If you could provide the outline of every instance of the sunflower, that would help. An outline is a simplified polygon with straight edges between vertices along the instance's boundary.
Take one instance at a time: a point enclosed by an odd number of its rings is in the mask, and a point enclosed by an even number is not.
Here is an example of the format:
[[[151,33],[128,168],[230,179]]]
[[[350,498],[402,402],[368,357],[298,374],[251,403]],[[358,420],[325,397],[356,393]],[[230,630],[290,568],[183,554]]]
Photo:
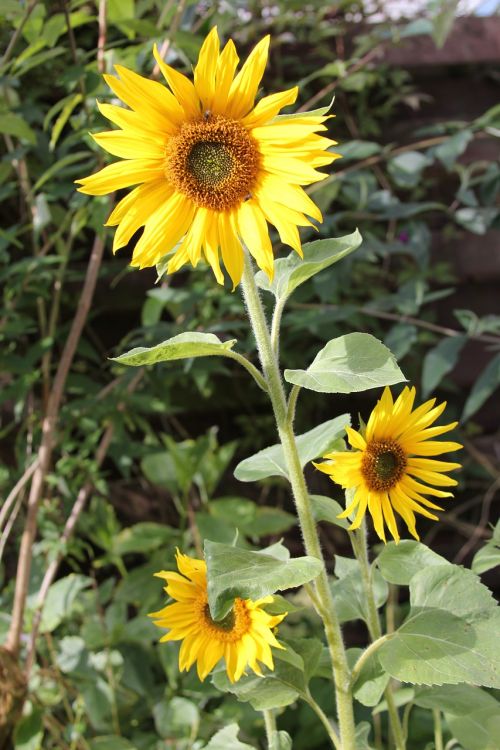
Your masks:
[[[79,181],[81,193],[100,195],[138,185],[115,206],[106,225],[117,226],[112,251],[125,247],[138,229],[145,228],[135,247],[131,264],[140,268],[157,264],[160,259],[176,247],[166,269],[172,273],[188,262],[196,266],[203,253],[219,283],[225,282],[220,265],[220,255],[235,287],[240,281],[243,268],[243,243],[271,279],[273,275],[273,253],[267,222],[275,226],[282,241],[302,255],[298,226],[313,226],[307,215],[321,223],[322,213],[301,187],[327,177],[316,169],[329,164],[338,156],[325,150],[336,143],[318,133],[325,130],[325,114],[307,113],[278,117],[279,110],[297,100],[297,87],[255,100],[268,58],[269,35],[258,43],[236,76],[238,58],[233,40],[229,40],[221,52],[216,26],[204,40],[194,72],[194,82],[163,62],[155,45],[154,56],[169,87],[141,76],[121,66],[114,66],[120,77],[103,76],[111,89],[129,108],[97,103],[102,114],[120,128],[92,136],[109,153],[125,159]]]
[[[162,571],[154,574],[168,582],[164,590],[175,602],[150,615],[157,626],[169,628],[169,632],[161,638],[160,642],[176,640],[182,640],[179,656],[179,667],[181,671],[188,670],[196,661],[198,675],[202,682],[221,659],[225,659],[227,675],[231,683],[241,679],[247,665],[258,675],[262,675],[258,662],[262,663],[270,669],[274,669],[271,647],[284,648],[276,639],[272,631],[278,623],[282,621],[286,614],[272,616],[263,609],[263,605],[270,604],[274,598],[270,596],[254,601],[236,598],[229,614],[222,621],[214,621],[210,615],[207,593],[206,562],[192,558],[177,551],[176,559],[179,572]]]
[[[354,490],[353,500],[338,518],[346,518],[356,510],[356,515],[349,529],[359,528],[368,507],[376,532],[385,543],[385,523],[396,542],[400,539],[395,518],[394,511],[402,517],[412,535],[418,540],[415,522],[415,513],[434,520],[440,519],[427,509],[444,510],[423,495],[439,498],[452,497],[452,493],[435,487],[451,487],[458,483],[445,472],[460,468],[460,464],[436,460],[428,457],[463,448],[459,443],[432,439],[455,428],[458,422],[430,427],[446,408],[446,401],[435,407],[436,399],[429,400],[414,410],[415,388],[405,388],[394,403],[390,389],[386,388],[371,414],[365,429],[359,432],[346,426],[349,444],[356,450],[330,453],[324,456],[329,462],[314,465],[344,488]]]

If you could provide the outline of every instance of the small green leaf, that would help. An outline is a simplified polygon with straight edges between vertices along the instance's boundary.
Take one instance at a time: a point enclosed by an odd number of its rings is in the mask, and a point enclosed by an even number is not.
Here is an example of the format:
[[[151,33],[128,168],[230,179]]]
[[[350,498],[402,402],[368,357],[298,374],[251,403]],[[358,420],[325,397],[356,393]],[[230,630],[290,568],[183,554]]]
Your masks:
[[[337,615],[341,623],[362,618],[366,622],[370,619],[358,561],[354,559],[336,555],[335,575],[340,579],[335,581],[330,585],[334,596]],[[374,597],[377,608],[382,606],[388,598],[388,584],[374,567],[372,575]]]
[[[353,693],[356,699],[363,705],[370,707],[376,706],[379,702],[390,678],[388,674],[384,672],[375,652],[364,663],[353,686]],[[347,651],[349,666],[352,668],[364,651],[364,649],[358,648],[352,648]]]
[[[342,513],[345,509],[335,500],[326,496],[312,495],[310,497],[314,516],[316,521],[325,521],[334,524],[343,528],[348,528],[350,524],[349,519],[344,519],[338,518],[338,515]]]
[[[22,717],[17,725],[15,729],[13,746],[15,750],[41,750],[43,737],[44,733],[41,710],[33,710],[31,714]]]
[[[494,530],[493,536],[476,554],[473,559],[471,567],[474,573],[481,574],[499,565],[500,565],[500,521],[498,521]]]
[[[433,162],[426,156],[418,151],[409,151],[398,155],[389,160],[388,165],[388,170],[397,185],[404,188],[409,188],[414,187],[420,182],[422,170]]]
[[[136,746],[132,744],[125,738],[115,735],[106,735],[104,736],[96,737],[90,741],[89,746],[90,750],[137,750]]]
[[[418,609],[410,613],[409,619],[378,649],[378,657],[385,670],[396,679],[414,684],[435,685],[465,683],[500,688],[500,671],[497,630],[500,625],[500,616],[497,612],[481,619],[464,619],[444,610],[428,608]]]
[[[54,150],[58,140],[64,127],[76,106],[81,102],[83,98],[80,92],[69,97],[68,98],[61,112],[57,118],[53,126],[49,146],[50,151]]]
[[[319,352],[307,370],[285,370],[284,378],[289,382],[320,393],[351,393],[398,383],[406,380],[390,350],[377,339],[369,334],[361,333],[352,333],[332,340]]]
[[[173,337],[151,348],[137,347],[124,354],[111,359],[121,364],[132,366],[139,366],[155,364],[161,362],[205,356],[224,356],[228,350],[232,349],[237,340],[230,340],[223,343],[215,334],[208,333],[186,332]]]
[[[301,465],[303,467],[312,460],[332,450],[338,446],[338,442],[344,433],[346,425],[350,425],[350,417],[347,413],[323,423],[296,438]],[[239,481],[246,482],[256,481],[273,476],[280,476],[288,479],[288,472],[281,444],[277,444],[264,449],[256,454],[240,462],[234,471],[234,475]]]
[[[165,698],[156,704],[153,709],[153,715],[156,729],[160,737],[167,739],[174,737],[187,737],[192,736],[193,728],[197,727],[199,723],[199,712],[197,706],[191,701],[186,698],[177,696],[167,699]]]
[[[13,135],[20,139],[27,140],[31,145],[36,145],[36,134],[28,124],[21,116],[11,113],[4,113],[0,115],[0,133],[7,135]]]
[[[237,597],[255,600],[285,589],[297,587],[315,578],[321,572],[322,566],[319,560],[310,556],[281,560],[270,555],[246,550],[210,541],[205,541],[205,558],[207,565],[208,591],[208,599],[212,617],[217,620],[225,616],[229,610],[233,600]]]
[[[303,248],[304,254],[303,259],[295,252],[291,253],[287,258],[275,260],[274,280],[270,283],[266,274],[261,271],[256,274],[257,285],[262,289],[273,293],[277,298],[284,299],[288,298],[295,289],[316,274],[335,263],[359,247],[362,241],[361,234],[357,230],[352,234],[339,238],[320,240],[305,244]]]
[[[451,171],[459,157],[466,149],[473,136],[472,130],[467,129],[463,129],[454,134],[447,140],[432,149],[433,154],[440,160],[447,170]]]
[[[457,337],[445,338],[435,347],[426,354],[423,365],[422,378],[422,394],[423,398],[427,398],[439,384],[444,376],[453,370],[461,351],[467,340],[467,336],[455,336]]]
[[[381,146],[375,142],[360,140],[350,140],[343,144],[336,146],[335,151],[341,155],[344,161],[351,160],[359,160],[367,158],[381,152]]]
[[[204,750],[254,750],[254,747],[245,743],[241,742],[238,738],[239,727],[236,723],[232,723],[217,732],[205,747]]]
[[[479,409],[492,394],[500,384],[500,352],[490,362],[483,371],[475,383],[467,399],[462,416],[462,420],[466,420],[476,413]]]
[[[91,581],[88,577],[76,574],[69,574],[69,575],[56,581],[50,588],[45,603],[40,628],[42,632],[52,632],[64,619],[70,615],[80,593],[90,585]]]
[[[391,542],[384,546],[377,559],[376,563],[382,575],[387,582],[399,585],[408,585],[413,576],[421,570],[430,566],[447,564],[446,559],[437,554],[420,542],[409,540],[403,540],[398,544]]]

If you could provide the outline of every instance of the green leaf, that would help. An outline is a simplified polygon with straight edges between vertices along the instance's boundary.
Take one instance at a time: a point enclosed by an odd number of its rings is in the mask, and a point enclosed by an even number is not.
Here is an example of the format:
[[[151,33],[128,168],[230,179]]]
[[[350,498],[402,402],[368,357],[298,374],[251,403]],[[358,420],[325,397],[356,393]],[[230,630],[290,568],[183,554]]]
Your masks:
[[[36,145],[36,134],[28,124],[21,116],[11,113],[0,114],[0,133],[7,135],[13,135],[20,139],[27,140],[31,145]]]
[[[213,683],[221,690],[234,693],[240,701],[249,701],[254,709],[261,710],[283,707],[292,703],[300,696],[305,696],[308,682],[315,669],[323,649],[322,644],[317,639],[297,639],[285,644],[287,650],[274,650],[275,663],[273,671],[266,673],[264,677],[259,677],[252,674],[244,677],[236,683],[231,684],[228,679],[226,673],[221,671],[214,674]]]
[[[215,334],[208,333],[186,332],[173,337],[151,348],[137,347],[124,354],[111,359],[121,364],[132,366],[139,366],[155,364],[161,362],[205,356],[224,356],[228,350],[232,349],[237,340],[222,342]]]
[[[341,527],[347,529],[351,522],[347,519],[338,518],[338,515],[342,513],[345,509],[335,500],[326,496],[310,495],[313,513],[316,521],[325,521]]]
[[[319,352],[307,370],[285,370],[284,378],[289,382],[320,393],[351,393],[398,383],[406,380],[390,350],[377,339],[369,334],[361,333],[352,333],[332,340]]]
[[[52,632],[64,619],[70,615],[80,593],[91,584],[90,578],[76,574],[71,574],[53,583],[50,588],[45,603],[40,628],[42,632]]]
[[[451,171],[456,161],[462,153],[466,150],[467,146],[473,137],[472,130],[465,129],[457,132],[447,140],[432,149],[432,153],[440,160],[447,170]]]
[[[337,555],[336,557],[335,574],[340,578],[332,583],[331,587],[336,607],[337,615],[341,623],[353,620],[361,619],[367,622],[369,618],[369,612],[367,606],[365,593],[362,581],[358,560]],[[377,608],[383,605],[387,599],[388,593],[388,585],[375,567],[372,574],[374,595]]]
[[[90,741],[89,746],[90,750],[137,750],[136,746],[124,738],[116,735],[106,735],[104,736],[96,737]]]
[[[363,665],[361,670],[353,686],[353,692],[356,699],[363,705],[370,707],[374,707],[379,703],[390,678],[388,674],[384,672],[377,657],[376,653],[373,653]],[[365,649],[357,648],[352,648],[347,651],[349,666],[352,668]]]
[[[303,467],[312,460],[332,450],[336,447],[342,447],[337,444],[344,432],[346,425],[350,425],[350,417],[347,413],[323,423],[296,438],[301,465]],[[274,476],[279,476],[288,479],[288,472],[281,444],[277,444],[264,449],[239,463],[233,473],[237,480],[244,482],[252,482]]]
[[[422,397],[427,398],[441,381],[444,376],[453,370],[464,345],[467,341],[467,336],[445,337],[440,343],[426,354],[423,365],[422,380]]]
[[[423,708],[431,710],[437,708],[445,712],[446,721],[454,737],[458,740],[465,750],[496,750],[500,733],[500,704],[493,696],[480,688],[468,685],[457,685],[444,688],[423,688],[415,692],[414,703]]]
[[[399,585],[408,585],[413,576],[421,570],[429,566],[447,564],[447,560],[434,552],[422,543],[411,540],[403,540],[398,544],[391,542],[384,546],[376,561],[378,567],[382,575],[387,582]]]
[[[287,258],[275,260],[274,280],[270,283],[267,275],[260,271],[256,274],[256,282],[261,289],[271,292],[278,298],[283,300],[288,298],[295,289],[316,274],[335,263],[359,247],[363,239],[357,229],[354,233],[343,237],[314,241],[303,246],[304,255],[303,259],[295,252],[291,253]]]
[[[369,741],[369,736],[371,732],[371,726],[369,722],[364,721],[356,726],[355,737],[355,744],[356,750],[374,750],[373,744],[372,746]]]
[[[489,363],[474,384],[465,404],[462,416],[462,420],[466,420],[475,414],[496,389],[500,383],[500,352]]]
[[[57,118],[53,126],[49,146],[50,151],[54,150],[58,140],[64,127],[76,106],[84,99],[81,93],[77,93],[68,98],[61,112]]]
[[[413,608],[436,608],[445,610],[459,616],[464,615],[484,613],[496,609],[497,605],[490,591],[472,571],[448,563],[441,565],[437,565],[421,570],[413,576],[410,582],[410,600]]]
[[[492,538],[485,544],[483,548],[478,551],[474,557],[471,566],[474,573],[479,574],[483,573],[499,565],[500,565],[500,521],[498,521],[494,530]]]
[[[436,685],[465,683],[500,688],[500,666],[498,656],[498,640],[497,631],[500,624],[500,615],[496,613],[482,619],[464,619],[444,610],[427,608],[413,611],[405,622],[378,651],[378,657],[384,669],[395,679],[413,684]]]
[[[160,737],[167,739],[174,737],[187,737],[192,736],[193,728],[197,727],[199,723],[199,712],[197,706],[191,701],[183,697],[175,696],[167,700],[166,697],[156,704],[153,709],[153,715],[156,729]]]
[[[238,738],[239,727],[236,723],[232,723],[217,732],[205,747],[204,750],[254,750],[254,747],[245,743],[241,742]]]
[[[232,693],[237,696],[238,700],[244,702],[249,702],[255,710],[264,710],[285,707],[295,702],[299,696],[297,690],[277,678],[275,672],[263,677],[252,675],[245,676],[235,683],[231,683],[224,672],[216,672],[213,677],[213,683],[219,690]],[[277,660],[274,667],[279,668]]]
[[[207,564],[208,598],[211,614],[216,621],[226,615],[235,597],[255,600],[285,589],[297,587],[317,577],[322,569],[321,562],[316,558],[308,556],[285,560],[280,560],[270,555],[246,550],[215,542],[205,541],[205,559]]]
[[[33,710],[30,714],[21,718],[15,729],[13,744],[14,750],[42,750],[42,742],[44,733],[41,710]]]
[[[421,173],[425,167],[429,166],[432,162],[427,156],[417,151],[410,151],[398,155],[389,160],[388,165],[388,171],[398,186],[405,188],[415,187],[421,181]]]
[[[455,220],[474,234],[483,235],[487,232],[491,225],[498,215],[498,209],[491,207],[481,207],[475,208],[465,207],[455,211]]]
[[[171,542],[173,533],[169,526],[152,522],[141,522],[129,527],[123,529],[116,537],[113,544],[112,553],[121,556],[126,554],[135,553],[145,554],[168,544]]]
[[[344,160],[359,160],[367,158],[381,152],[381,146],[375,142],[360,140],[350,140],[344,144],[341,144],[335,147],[335,152],[341,155]]]

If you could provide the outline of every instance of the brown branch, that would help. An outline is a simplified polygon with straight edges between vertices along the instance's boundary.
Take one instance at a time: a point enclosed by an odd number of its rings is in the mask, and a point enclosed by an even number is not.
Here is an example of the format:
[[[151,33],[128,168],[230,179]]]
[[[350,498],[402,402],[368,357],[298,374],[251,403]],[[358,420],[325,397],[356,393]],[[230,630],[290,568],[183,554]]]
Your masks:
[[[82,512],[93,489],[95,483],[90,479],[80,490],[78,494],[61,536],[61,550],[52,561],[46,571],[38,594],[36,611],[33,618],[27,654],[25,671],[28,679],[33,665],[36,649],[36,642],[45,603],[49,590],[56,576],[61,562],[64,556],[65,547],[72,536]],[[114,432],[115,425],[111,422],[106,428],[98,446],[95,457],[96,468],[100,468],[106,457]],[[130,395],[138,385],[144,373],[141,368],[131,380],[127,387],[126,392]],[[126,404],[122,402],[117,406],[117,411],[124,411]]]
[[[46,413],[42,425],[42,437],[38,455],[38,463],[33,476],[28,502],[26,522],[21,541],[15,588],[12,618],[4,647],[16,656],[19,650],[32,558],[32,550],[37,530],[37,516],[47,474],[49,470],[54,444],[59,411],[68,374],[89,312],[102,259],[104,247],[104,240],[96,235],[89,261],[85,279],[78,306],[56,373],[48,401]]]
[[[106,71],[105,54],[105,49],[107,34],[106,5],[107,0],[99,0],[98,23],[98,32],[97,55],[97,66],[100,73],[102,74]]]
[[[346,71],[344,75],[329,83],[322,88],[303,104],[297,111],[300,112],[307,111],[315,104],[327,95],[334,91],[342,81],[355,73],[370,62],[373,58],[377,57],[382,50],[384,46],[383,44],[378,44],[355,63],[350,69]]]
[[[403,323],[408,323],[424,329],[432,331],[444,336],[453,337],[462,336],[485,343],[494,344],[498,345],[500,342],[500,336],[470,333],[442,326],[407,315],[383,311],[366,307],[357,307],[354,311],[362,314],[386,320]],[[321,304],[311,303],[292,303],[291,307],[304,310],[309,309],[313,310],[317,309],[338,310],[342,306],[336,305]]]
[[[161,58],[164,59],[169,50],[172,38],[175,34],[179,26],[186,2],[186,0],[180,0],[175,14],[170,25],[167,38],[166,38],[161,47],[159,53]],[[159,65],[156,63],[153,69],[152,76],[154,79],[159,75],[160,69]],[[162,13],[160,19],[166,15]]]
[[[35,7],[38,1],[39,0],[32,0],[32,2],[28,5],[26,9],[23,17],[19,25],[15,30],[10,40],[0,64],[2,67],[6,65],[10,58],[16,44],[22,32],[24,27]]]
[[[11,506],[13,505],[18,495],[32,476],[36,469],[38,464],[38,459],[35,459],[31,464],[24,472],[23,474],[14,486],[6,499],[0,511],[0,527],[1,529],[4,525]]]

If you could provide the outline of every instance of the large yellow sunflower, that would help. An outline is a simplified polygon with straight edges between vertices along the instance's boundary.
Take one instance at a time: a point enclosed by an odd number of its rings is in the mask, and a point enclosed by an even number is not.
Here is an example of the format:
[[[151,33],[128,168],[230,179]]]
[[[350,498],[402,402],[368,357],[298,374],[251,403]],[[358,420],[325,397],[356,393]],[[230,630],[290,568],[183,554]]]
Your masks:
[[[275,226],[282,241],[302,254],[298,226],[312,225],[306,215],[322,222],[322,213],[301,187],[326,178],[317,168],[330,164],[338,155],[325,151],[336,142],[317,134],[325,129],[326,116],[305,113],[277,118],[280,109],[296,101],[297,87],[255,100],[268,58],[269,36],[258,43],[235,77],[239,59],[231,39],[221,52],[217,28],[213,28],[204,41],[194,73],[194,82],[163,62],[155,45],[154,56],[170,89],[118,65],[114,67],[121,78],[103,76],[112,90],[130,109],[110,104],[98,104],[101,113],[120,128],[92,136],[107,151],[124,159],[78,181],[80,191],[96,196],[137,185],[113,210],[106,224],[117,227],[112,250],[125,247],[136,231],[144,225],[144,232],[135,247],[131,264],[138,267],[153,266],[177,245],[167,269],[172,273],[188,262],[196,266],[203,253],[220,284],[224,279],[220,266],[220,255],[235,287],[243,274],[243,242],[270,279],[273,274],[273,253],[268,230],[268,222]]]
[[[432,439],[453,429],[458,423],[430,427],[446,408],[446,401],[435,407],[436,399],[429,400],[412,411],[416,392],[406,386],[394,403],[390,389],[386,388],[370,416],[365,430],[359,431],[346,427],[349,442],[355,451],[335,452],[324,455],[328,462],[315,465],[345,489],[354,489],[355,493],[351,503],[339,517],[344,518],[357,511],[350,529],[359,528],[367,508],[373,519],[376,532],[385,543],[385,523],[396,542],[399,537],[394,511],[402,517],[412,535],[419,540],[415,523],[415,512],[437,521],[437,516],[427,509],[444,510],[423,496],[428,495],[440,498],[451,497],[453,493],[435,488],[455,486],[458,482],[445,473],[460,468],[460,464],[427,458],[462,448],[459,443]]]
[[[181,671],[188,670],[196,661],[198,675],[202,682],[221,659],[225,659],[227,674],[231,683],[239,680],[244,673],[247,665],[257,674],[262,675],[258,662],[265,664],[270,669],[274,668],[271,646],[280,649],[284,648],[276,639],[272,630],[284,618],[285,614],[272,616],[263,609],[263,605],[271,603],[274,597],[269,596],[256,601],[236,599],[232,609],[222,621],[215,622],[210,615],[207,594],[206,563],[202,560],[192,558],[177,551],[176,559],[179,572],[161,571],[154,575],[168,581],[164,591],[176,601],[151,615],[159,627],[169,628],[169,632],[160,639],[162,641],[182,640],[179,656],[179,667]]]

